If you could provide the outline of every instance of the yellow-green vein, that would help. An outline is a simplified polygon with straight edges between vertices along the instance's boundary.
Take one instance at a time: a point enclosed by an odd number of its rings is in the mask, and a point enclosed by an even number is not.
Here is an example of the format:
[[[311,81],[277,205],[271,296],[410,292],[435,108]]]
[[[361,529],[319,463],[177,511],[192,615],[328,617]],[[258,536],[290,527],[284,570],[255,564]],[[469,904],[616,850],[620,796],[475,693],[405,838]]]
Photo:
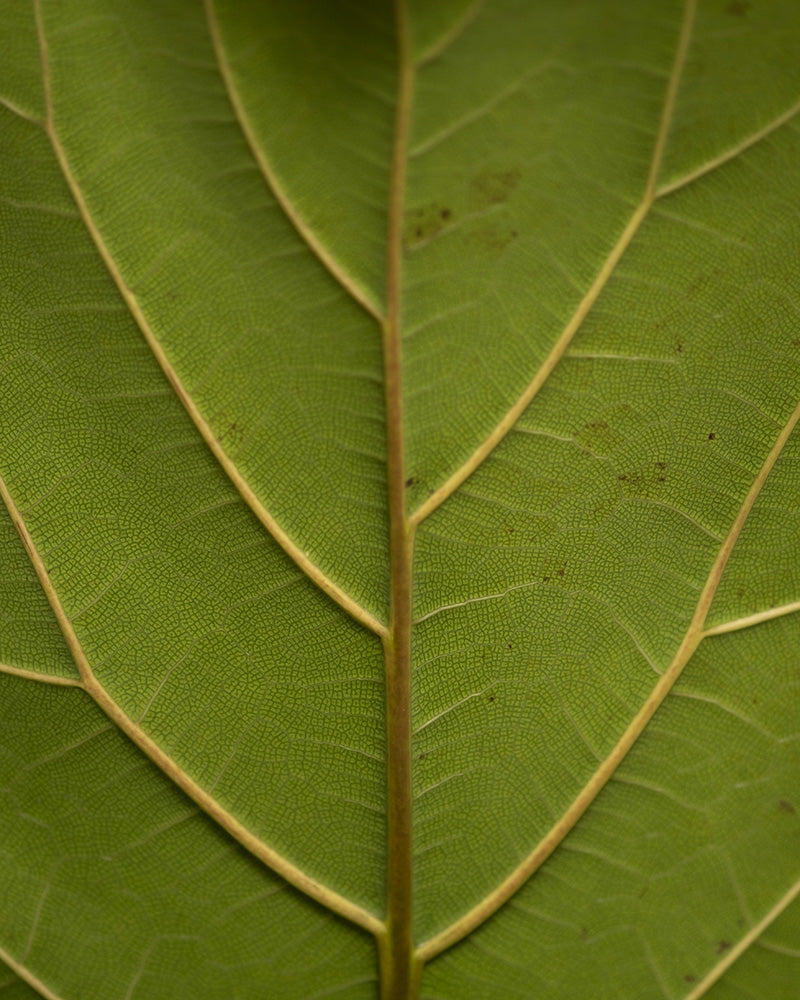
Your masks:
[[[442,504],[480,465],[505,437],[540,390],[562,357],[605,286],[619,261],[630,244],[656,198],[656,187],[684,64],[689,47],[696,8],[697,0],[687,0],[672,69],[670,75],[643,196],[602,265],[597,275],[534,376],[514,403],[488,435],[457,470],[411,515],[411,521],[417,525]]]
[[[63,999],[29,971],[26,966],[14,960],[12,956],[2,948],[0,948],[0,961],[6,964],[13,973],[20,979],[40,994],[43,1000],[61,1000]]]
[[[373,914],[314,879],[266,844],[224,808],[188,774],[136,723],[115,702],[95,676],[70,620],[65,611],[41,556],[19,510],[4,481],[0,478],[0,495],[17,530],[77,667],[83,688],[114,723],[179,787],[202,809],[245,848],[288,882],[321,904],[374,934],[382,933],[385,925]]]
[[[742,937],[740,941],[726,953],[692,990],[685,996],[683,1000],[700,1000],[725,972],[757,939],[783,912],[794,900],[800,893],[800,881],[799,879],[750,931]]]
[[[210,34],[220,73],[236,118],[253,156],[268,187],[297,232],[321,263],[348,294],[374,318],[383,323],[384,316],[379,306],[352,277],[319,239],[295,206],[280,182],[265,151],[258,141],[255,132],[236,83],[235,76],[223,42],[218,19],[213,0],[203,0]]]
[[[0,672],[28,680],[59,686],[75,687],[82,688],[82,683],[79,679],[55,675],[46,674],[35,671],[22,668],[18,668],[4,663],[0,663]]]
[[[482,923],[519,889],[559,845],[592,803],[632,747],[672,688],[704,636],[704,623],[727,562],[755,501],[797,422],[800,418],[800,403],[798,403],[773,445],[745,497],[712,565],[686,632],[670,664],[654,686],[650,694],[607,757],[603,760],[579,794],[542,839],[507,878],[473,908],[443,931],[420,946],[419,955],[425,962],[455,943]]]
[[[386,626],[337,585],[316,565],[267,510],[255,492],[229,457],[182,382],[150,325],[133,291],[127,284],[94,220],[85,197],[70,166],[69,161],[54,124],[51,92],[47,43],[42,20],[39,0],[35,0],[35,5],[39,35],[47,112],[46,128],[62,172],[88,231],[119,292],[161,368],[202,437],[226,474],[255,515],[275,540],[307,577],[311,580],[351,616],[380,637],[386,634]]]
[[[800,600],[789,603],[736,619],[720,623],[704,630],[704,637],[713,636],[743,629],[780,617],[793,613],[800,610]]]

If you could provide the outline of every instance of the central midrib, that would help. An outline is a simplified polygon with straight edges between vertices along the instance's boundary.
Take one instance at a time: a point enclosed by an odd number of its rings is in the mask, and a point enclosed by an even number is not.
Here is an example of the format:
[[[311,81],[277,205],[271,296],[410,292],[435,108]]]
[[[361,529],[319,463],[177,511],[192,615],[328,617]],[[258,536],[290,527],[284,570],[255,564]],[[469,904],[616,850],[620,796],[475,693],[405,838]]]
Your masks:
[[[398,90],[389,202],[387,272],[387,311],[383,326],[383,340],[387,449],[387,469],[390,527],[390,625],[383,639],[386,669],[387,763],[387,863],[386,935],[380,942],[381,985],[382,1000],[409,1000],[413,987],[412,892],[410,670],[412,553],[414,529],[406,514],[403,420],[401,335],[402,230],[410,106],[413,83],[413,70],[409,52],[405,0],[395,0],[397,42]]]

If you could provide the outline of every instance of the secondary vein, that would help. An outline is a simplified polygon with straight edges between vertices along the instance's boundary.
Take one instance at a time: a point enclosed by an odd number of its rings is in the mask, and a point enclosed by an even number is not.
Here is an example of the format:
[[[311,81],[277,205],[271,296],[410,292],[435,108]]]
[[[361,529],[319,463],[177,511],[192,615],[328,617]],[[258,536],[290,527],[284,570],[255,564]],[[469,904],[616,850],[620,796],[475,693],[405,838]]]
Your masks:
[[[584,296],[531,381],[489,434],[463,463],[411,516],[411,522],[416,526],[432,513],[471,475],[494,450],[514,426],[545,383],[569,346],[578,330],[599,296],[649,211],[657,196],[656,188],[683,67],[688,51],[696,8],[697,0],[687,0],[673,66],[670,76],[642,199],[633,211],[627,224],[601,266],[594,281]]]
[[[568,808],[542,839],[507,878],[468,913],[420,947],[419,954],[426,961],[452,945],[476,928],[513,895],[555,850],[586,811],[616,770],[671,690],[705,635],[704,624],[726,565],[751,510],[768,476],[800,418],[800,401],[784,425],[748,491],[711,567],[685,634],[670,664],[618,741]]]
[[[357,621],[379,636],[386,635],[386,625],[342,589],[317,566],[271,514],[227,454],[187,390],[150,325],[135,294],[125,280],[93,217],[83,192],[71,168],[67,155],[54,124],[47,43],[42,22],[39,0],[35,0],[47,113],[46,129],[65,180],[78,207],[82,219],[121,296],[158,363],[192,421],[223,470],[248,506],[273,538],[306,576]]]
[[[253,156],[268,187],[299,235],[322,264],[348,294],[374,318],[381,322],[385,319],[380,309],[371,297],[358,284],[318,238],[296,207],[280,182],[270,161],[258,140],[236,83],[233,71],[222,38],[214,0],[203,0],[212,43],[222,79],[236,118]]]
[[[313,878],[276,851],[254,834],[229,812],[186,772],[118,705],[96,677],[39,552],[22,515],[4,481],[0,477],[0,496],[15,525],[77,667],[83,688],[106,714],[160,769],[165,775],[188,795],[215,821],[246,849],[287,881],[321,904],[376,935],[384,932],[384,924],[376,916]]]

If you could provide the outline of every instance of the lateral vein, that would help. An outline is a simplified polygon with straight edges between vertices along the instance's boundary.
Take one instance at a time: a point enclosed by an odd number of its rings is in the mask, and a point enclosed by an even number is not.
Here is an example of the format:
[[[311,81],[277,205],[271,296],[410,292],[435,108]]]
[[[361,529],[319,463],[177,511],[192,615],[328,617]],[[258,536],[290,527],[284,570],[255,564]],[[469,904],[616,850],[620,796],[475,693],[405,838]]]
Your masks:
[[[4,949],[0,946],[0,961],[6,964],[15,975],[33,989],[40,994],[43,1000],[66,1000],[48,987],[23,964],[17,961]]]
[[[788,123],[794,118],[800,114],[800,100],[783,113],[752,134],[718,156],[706,162],[687,174],[659,188],[657,192],[657,197],[661,198],[681,188],[730,161],[765,138],[772,133]]]
[[[3,673],[33,681],[58,686],[83,688],[83,685],[80,679],[54,675],[50,675],[31,670],[15,667],[8,664],[0,663],[0,673]]]
[[[122,298],[161,368],[201,436],[242,498],[269,533],[304,574],[352,617],[380,637],[386,634],[386,625],[344,591],[319,568],[297,544],[269,512],[227,454],[183,384],[146,318],[135,294],[126,282],[94,220],[83,192],[72,170],[54,124],[51,94],[47,43],[41,17],[40,0],[34,0],[39,34],[47,113],[46,129],[64,177],[78,208],[83,221]]]
[[[378,305],[354,280],[318,238],[293,203],[277,176],[263,148],[259,143],[235,81],[231,65],[222,38],[214,0],[203,0],[212,43],[221,77],[238,123],[267,186],[299,235],[325,268],[348,294],[375,319],[382,323],[384,316]]]
[[[81,679],[81,685],[104,712],[159,768],[171,781],[179,787],[206,813],[246,849],[289,883],[327,908],[374,934],[383,933],[384,923],[373,914],[316,880],[265,843],[242,824],[192,778],[136,723],[117,704],[95,676],[71,622],[54,587],[43,560],[17,507],[4,481],[0,477],[0,495],[16,527],[78,669]]]
[[[569,346],[649,211],[656,197],[656,186],[684,64],[689,47],[697,0],[687,0],[673,67],[670,75],[643,196],[614,246],[607,256],[594,280],[531,381],[495,427],[466,460],[411,516],[410,521],[417,526],[445,501],[482,463],[506,436],[543,386]]]
[[[713,636],[743,629],[780,617],[800,611],[800,601],[796,601],[736,619],[720,623],[704,630],[704,637]]]
[[[447,928],[420,946],[419,955],[425,962],[463,938],[483,922],[514,894],[554,851],[586,811],[616,770],[673,687],[694,652],[705,635],[703,626],[723,572],[748,516],[768,476],[800,417],[800,403],[798,403],[777,438],[743,501],[710,569],[686,632],[671,663],[654,686],[649,696],[612,749],[568,808],[542,839],[507,878],[478,904]]]
[[[785,910],[797,897],[800,892],[800,881],[799,879],[751,930],[732,948],[726,952],[724,956],[684,998],[684,1000],[699,1000],[720,978],[727,970]]]

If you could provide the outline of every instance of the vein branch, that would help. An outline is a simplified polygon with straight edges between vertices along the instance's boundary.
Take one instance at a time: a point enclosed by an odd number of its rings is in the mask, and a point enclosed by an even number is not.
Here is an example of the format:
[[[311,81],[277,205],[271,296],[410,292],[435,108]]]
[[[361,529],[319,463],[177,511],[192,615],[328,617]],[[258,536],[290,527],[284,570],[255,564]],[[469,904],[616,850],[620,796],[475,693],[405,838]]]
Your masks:
[[[748,933],[744,935],[736,945],[726,952],[724,956],[686,996],[683,1000],[699,1000],[721,977],[734,962],[748,949],[800,894],[800,880],[798,880]]]
[[[687,0],[675,57],[668,84],[643,195],[618,239],[606,258],[592,284],[584,296],[531,381],[494,428],[466,460],[411,516],[412,523],[417,525],[442,504],[482,463],[506,436],[543,386],[569,346],[588,313],[596,301],[650,209],[656,197],[656,186],[685,61],[688,52],[695,15],[697,0]]]
[[[713,636],[743,629],[780,617],[800,611],[800,600],[789,603],[718,624],[705,629],[704,637]]]
[[[353,618],[379,636],[385,635],[387,627],[343,590],[318,567],[272,516],[226,452],[185,387],[150,325],[134,292],[126,282],[94,219],[79,183],[72,169],[54,123],[49,71],[48,48],[41,17],[40,0],[35,0],[40,43],[47,113],[46,128],[62,172],[88,231],[121,296],[165,375],[201,436],[236,489],[261,523],[302,572]]]
[[[41,586],[49,602],[79,672],[81,685],[104,712],[156,765],[202,809],[246,849],[292,885],[326,907],[374,934],[383,933],[384,925],[376,916],[313,878],[257,837],[218,802],[174,761],[138,724],[134,722],[112,698],[94,674],[71,622],[54,587],[41,555],[36,547],[22,516],[4,481],[0,478],[0,495],[16,527]]]
[[[502,883],[471,910],[445,930],[419,947],[419,954],[425,962],[460,940],[483,922],[511,897],[557,848],[582,816],[612,776],[677,681],[687,663],[705,635],[704,623],[726,565],[747,518],[768,476],[800,417],[800,403],[798,403],[776,440],[754,480],[717,554],[701,592],[687,630],[671,662],[614,747],[567,809],[529,854]]]
[[[83,685],[80,679],[65,676],[46,674],[41,672],[15,667],[9,664],[0,663],[0,673],[3,673],[33,681],[57,686],[74,687],[82,688]]]
[[[251,120],[244,105],[222,37],[214,0],[203,0],[211,39],[220,73],[236,118],[253,156],[269,189],[299,235],[326,269],[347,293],[374,318],[381,322],[384,318],[380,308],[367,293],[352,277],[319,239],[292,201],[279,179],[265,151],[258,140]]]
[[[41,995],[44,1000],[65,1000],[62,997],[47,986],[39,979],[23,964],[17,961],[4,949],[0,946],[0,960],[21,980]]]

